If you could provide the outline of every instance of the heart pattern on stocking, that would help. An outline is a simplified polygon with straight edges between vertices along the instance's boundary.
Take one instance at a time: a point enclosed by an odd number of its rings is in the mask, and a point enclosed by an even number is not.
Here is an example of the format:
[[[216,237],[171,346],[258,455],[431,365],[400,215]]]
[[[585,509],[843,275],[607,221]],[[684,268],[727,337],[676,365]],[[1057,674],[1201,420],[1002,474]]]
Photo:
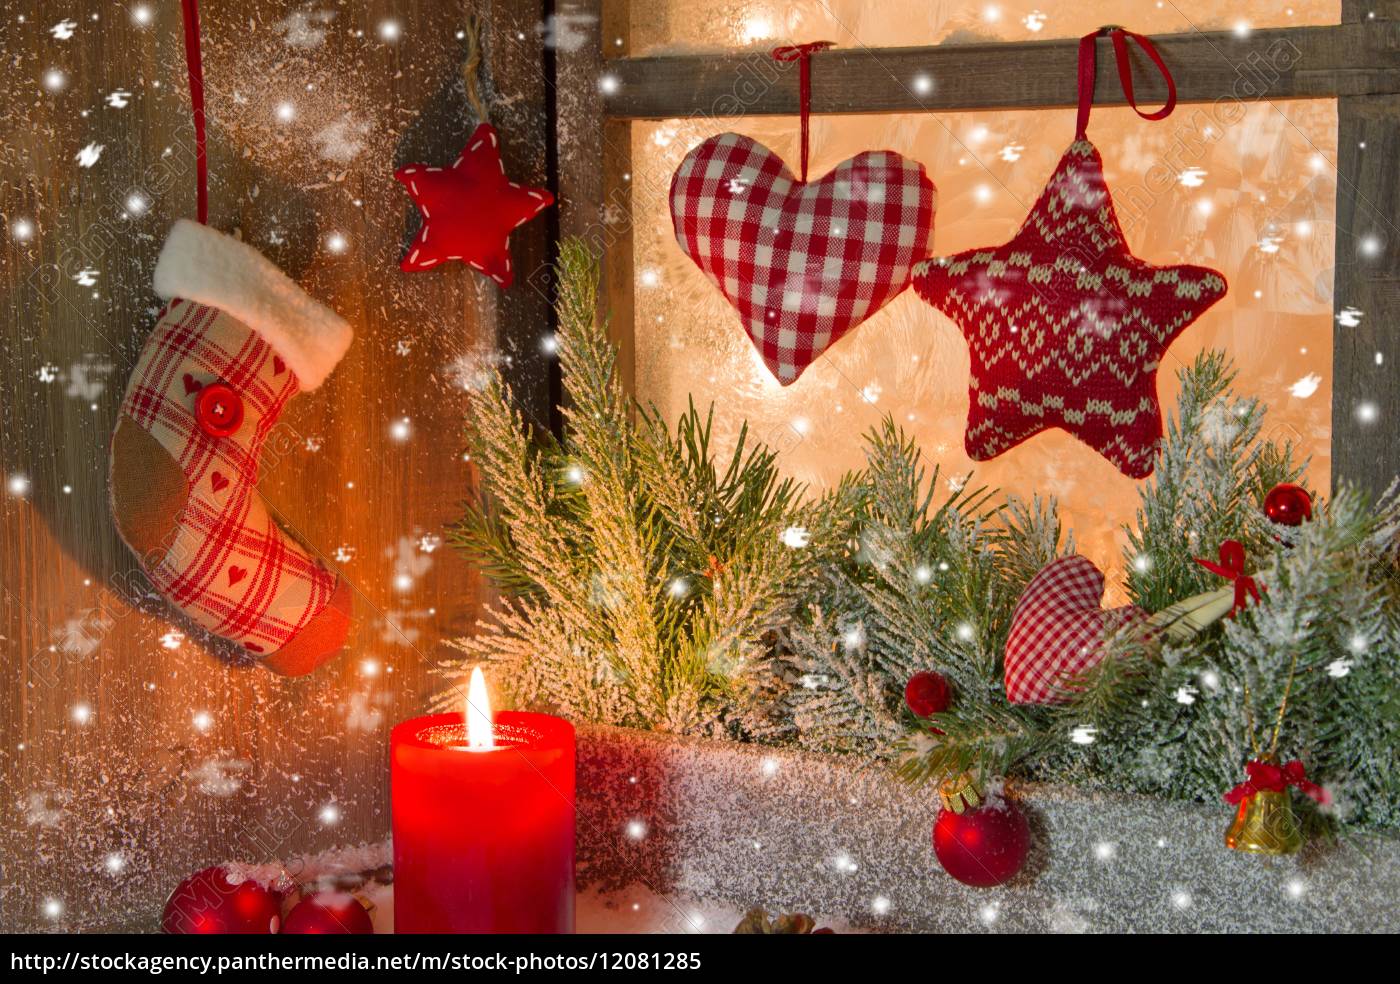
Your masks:
[[[1105,610],[1102,606],[1104,574],[1084,556],[1072,555],[1057,559],[1041,570],[1025,589],[1014,611],[1004,654],[1005,690],[1009,703],[1044,704],[1063,702],[1063,689],[1072,678],[1102,661],[1104,640],[1126,626],[1147,620],[1148,612],[1134,605]]]
[[[670,187],[670,205],[676,238],[684,251],[735,308],[766,366],[783,386],[791,383],[830,346],[908,287],[914,265],[930,253],[937,191],[922,165],[891,151],[864,152],[843,162],[818,181],[798,182],[781,159],[756,141],[732,132],[706,139],[688,153],[675,173]]]

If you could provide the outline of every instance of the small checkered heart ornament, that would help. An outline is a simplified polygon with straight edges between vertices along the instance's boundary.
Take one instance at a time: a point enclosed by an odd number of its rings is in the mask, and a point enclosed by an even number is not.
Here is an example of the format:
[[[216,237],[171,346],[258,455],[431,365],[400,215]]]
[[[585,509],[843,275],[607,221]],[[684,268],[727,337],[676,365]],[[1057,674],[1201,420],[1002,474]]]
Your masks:
[[[767,367],[782,385],[790,384],[831,345],[906,289],[914,264],[928,256],[933,232],[937,190],[921,165],[890,151],[864,152],[844,161],[819,181],[799,182],[779,157],[750,138],[726,132],[704,141],[688,153],[672,179],[670,205],[676,237],[681,247],[738,311],[741,321]]]
[[[1063,689],[1076,675],[1096,665],[1102,659],[1104,640],[1124,627],[1147,620],[1148,613],[1134,604],[1108,610],[1101,608],[1105,578],[1098,568],[1084,556],[1072,555],[1055,560],[1040,571],[1025,590],[1014,612],[1004,658],[1005,688],[1008,701],[1014,704],[1046,704],[1064,701]]]

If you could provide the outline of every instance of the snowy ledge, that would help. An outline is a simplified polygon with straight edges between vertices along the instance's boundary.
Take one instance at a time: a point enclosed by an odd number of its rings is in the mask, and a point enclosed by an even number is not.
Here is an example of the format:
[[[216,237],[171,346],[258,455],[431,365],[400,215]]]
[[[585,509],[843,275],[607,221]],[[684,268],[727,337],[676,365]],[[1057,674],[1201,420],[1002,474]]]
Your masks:
[[[807,753],[702,741],[600,727],[579,729],[577,800],[579,886],[607,891],[642,882],[655,894],[725,903],[740,912],[750,906],[823,914],[853,926],[879,930],[952,931],[1376,932],[1400,930],[1400,837],[1358,834],[1339,846],[1311,844],[1295,857],[1271,858],[1238,854],[1222,844],[1231,808],[1047,786],[1020,785],[1013,788],[1032,825],[1034,841],[1026,870],[1006,885],[992,889],[969,889],[944,874],[933,855],[929,834],[937,809],[932,791],[905,786],[880,766]]]

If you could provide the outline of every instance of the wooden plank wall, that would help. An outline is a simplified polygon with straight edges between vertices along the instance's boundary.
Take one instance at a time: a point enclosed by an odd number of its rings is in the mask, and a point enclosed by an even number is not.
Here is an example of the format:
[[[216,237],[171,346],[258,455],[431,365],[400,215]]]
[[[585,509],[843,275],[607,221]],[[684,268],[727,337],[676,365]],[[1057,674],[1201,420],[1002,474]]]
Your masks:
[[[619,376],[629,392],[635,391],[635,354],[632,307],[633,289],[632,250],[631,123],[607,118],[604,109],[605,89],[611,62],[625,58],[629,49],[628,4],[622,0],[565,0],[554,15],[570,25],[575,42],[556,51],[556,138],[560,200],[560,235],[580,237],[601,255],[603,266],[599,295],[600,315],[608,319],[612,336],[619,348]]]
[[[1338,100],[1338,148],[1334,307],[1332,444],[1334,489],[1345,478],[1378,495],[1400,472],[1400,387],[1395,380],[1400,354],[1400,236],[1400,172],[1395,163],[1400,154],[1400,100],[1394,95],[1342,95]],[[1343,0],[1342,23],[1361,26],[1379,22],[1389,29],[1400,29],[1400,3]]]
[[[152,264],[171,221],[193,213],[193,182],[179,4],[149,4],[155,21],[140,25],[124,5],[81,0],[0,23],[6,70],[0,84],[0,415],[0,650],[5,670],[0,705],[0,925],[7,929],[151,928],[165,894],[183,874],[231,856],[257,860],[387,835],[387,728],[419,710],[442,639],[463,632],[477,617],[483,590],[467,564],[439,539],[470,484],[461,431],[474,384],[499,348],[518,355],[519,381],[535,416],[548,415],[548,361],[538,357],[543,297],[521,286],[503,302],[496,288],[462,267],[407,277],[396,265],[419,219],[391,172],[404,162],[450,163],[472,128],[459,80],[463,7],[424,0],[305,3],[294,0],[239,0],[202,6],[209,105],[212,224],[246,238],[354,324],[357,338],[346,360],[320,391],[295,399],[284,419],[295,437],[264,470],[261,491],[357,587],[351,646],[336,664],[296,681],[225,663],[226,651],[200,638],[140,589],[143,582],[110,522],[106,496],[107,446],[127,376],[153,321]],[[514,179],[545,185],[545,117],[540,78],[540,3],[485,3],[495,111]],[[546,257],[545,227],[517,231],[515,265],[530,271]],[[88,146],[102,148],[91,168],[74,160]],[[60,40],[51,29],[67,21],[73,36]]]
[[[1045,108],[1077,106],[1078,38],[872,49],[856,47],[835,48],[812,55],[812,112],[821,114]],[[1180,102],[1214,102],[1221,99],[1298,98],[1400,92],[1399,25],[1368,17],[1366,21],[1327,27],[1261,28],[1244,33],[1206,32],[1154,36],[1151,40],[1173,73]],[[720,55],[667,55],[629,59],[613,67],[619,84],[605,98],[607,113],[618,118],[664,119],[696,113],[796,114],[800,103],[796,73],[784,73],[763,85],[739,85],[752,76],[752,51]],[[1095,105],[1126,104],[1108,38],[1099,38]],[[1167,89],[1159,74],[1130,42],[1136,67],[1134,86],[1138,104],[1153,108],[1162,104]],[[928,87],[914,85],[918,76],[927,77]]]

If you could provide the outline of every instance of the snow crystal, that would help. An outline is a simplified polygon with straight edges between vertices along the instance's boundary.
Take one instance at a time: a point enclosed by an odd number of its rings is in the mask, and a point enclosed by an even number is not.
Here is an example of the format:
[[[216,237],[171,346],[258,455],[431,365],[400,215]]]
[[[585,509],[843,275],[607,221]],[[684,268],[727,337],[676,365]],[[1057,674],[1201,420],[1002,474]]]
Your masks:
[[[1298,398],[1307,398],[1312,396],[1317,390],[1322,380],[1321,376],[1315,373],[1309,373],[1292,384],[1289,388],[1291,395]]]
[[[308,3],[294,11],[274,25],[274,30],[289,47],[304,49],[316,48],[323,44],[329,32],[329,28],[336,16],[335,10],[315,9]]]
[[[191,771],[191,778],[197,790],[206,795],[216,797],[230,797],[243,788],[244,782],[243,776],[251,769],[251,764],[248,760],[234,758],[226,759],[209,758],[202,762]]]
[[[75,155],[75,159],[81,168],[92,168],[100,158],[105,146],[91,141]]]

